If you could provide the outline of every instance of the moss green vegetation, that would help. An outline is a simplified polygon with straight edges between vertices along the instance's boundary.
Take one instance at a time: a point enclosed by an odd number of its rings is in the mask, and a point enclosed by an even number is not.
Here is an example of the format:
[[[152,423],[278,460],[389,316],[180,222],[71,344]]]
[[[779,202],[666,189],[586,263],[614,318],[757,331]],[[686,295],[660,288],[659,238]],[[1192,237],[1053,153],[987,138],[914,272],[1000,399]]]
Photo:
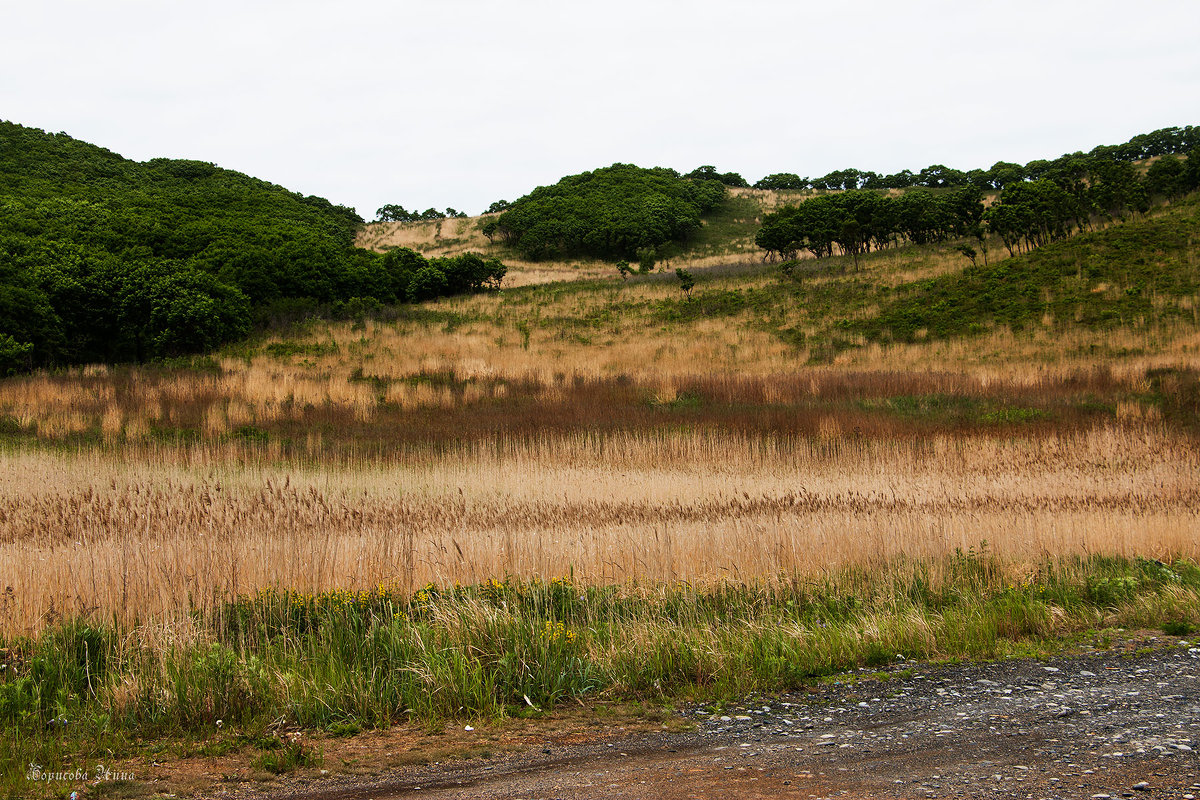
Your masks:
[[[1,641],[0,705],[2,784],[9,797],[27,797],[26,766],[34,762],[48,771],[94,757],[124,757],[140,753],[139,737],[204,738],[209,749],[251,746],[261,749],[260,766],[276,773],[315,762],[319,754],[273,732],[284,724],[344,732],[414,720],[493,718],[547,708],[568,698],[605,697],[669,702],[694,696],[718,702],[751,693],[794,689],[817,677],[859,666],[885,664],[900,658],[980,658],[1056,650],[1069,635],[1106,625],[1189,629],[1199,622],[1200,569],[1194,563],[1096,557],[1044,563],[1020,579],[991,554],[971,551],[939,564],[903,564],[837,573],[823,581],[761,586],[582,587],[565,580],[522,582],[493,580],[479,586],[427,587],[407,597],[384,585],[373,590],[315,595],[274,591],[241,598],[212,615],[196,615],[191,633],[153,644],[147,635],[84,619],[61,623],[38,638]]]

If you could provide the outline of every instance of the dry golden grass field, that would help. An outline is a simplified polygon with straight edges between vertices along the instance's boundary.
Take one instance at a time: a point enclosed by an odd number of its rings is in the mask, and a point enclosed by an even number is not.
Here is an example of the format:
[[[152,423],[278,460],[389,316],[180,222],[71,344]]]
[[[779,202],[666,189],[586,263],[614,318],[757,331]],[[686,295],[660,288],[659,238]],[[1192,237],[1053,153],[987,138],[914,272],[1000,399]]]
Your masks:
[[[1086,553],[1197,557],[1200,463],[1194,431],[1171,416],[1171,399],[1200,365],[1194,298],[1177,299],[1175,316],[1099,329],[1042,322],[1018,331],[999,325],[977,336],[887,343],[856,337],[828,346],[842,319],[873,314],[879,300],[831,308],[825,294],[873,290],[959,271],[962,258],[948,248],[874,253],[859,272],[815,271],[803,278],[806,302],[704,309],[740,292],[768,298],[781,279],[773,268],[753,262],[700,272],[703,292],[685,302],[671,275],[646,275],[625,283],[614,275],[446,300],[380,320],[311,324],[180,366],[87,368],[0,382],[0,412],[10,439],[0,456],[0,630],[31,633],[62,617],[91,614],[126,622],[179,615],[269,587],[302,590],[480,582],[491,577],[573,577],[586,583],[765,582],[911,559],[929,561],[987,546],[1019,571],[1044,556]]]

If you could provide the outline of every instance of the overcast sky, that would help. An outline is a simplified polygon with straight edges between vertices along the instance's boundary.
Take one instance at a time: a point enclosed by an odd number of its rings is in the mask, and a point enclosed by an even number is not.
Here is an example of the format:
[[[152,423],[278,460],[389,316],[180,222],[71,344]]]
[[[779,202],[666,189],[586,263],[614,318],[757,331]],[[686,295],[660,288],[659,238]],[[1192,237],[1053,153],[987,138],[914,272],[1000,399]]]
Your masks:
[[[356,208],[368,220],[384,202],[416,209],[450,206],[473,213],[564,176],[620,161],[688,170],[705,163],[755,180],[773,171],[815,176],[846,166],[889,172],[939,163],[962,169],[1061,155],[1171,125],[1200,124],[1200,4],[1193,0],[1007,0],[864,0],[836,2],[608,0],[602,3],[448,0],[335,2],[226,0],[179,4],[168,0],[0,0],[0,118],[90,141],[137,160],[161,156],[205,160]]]

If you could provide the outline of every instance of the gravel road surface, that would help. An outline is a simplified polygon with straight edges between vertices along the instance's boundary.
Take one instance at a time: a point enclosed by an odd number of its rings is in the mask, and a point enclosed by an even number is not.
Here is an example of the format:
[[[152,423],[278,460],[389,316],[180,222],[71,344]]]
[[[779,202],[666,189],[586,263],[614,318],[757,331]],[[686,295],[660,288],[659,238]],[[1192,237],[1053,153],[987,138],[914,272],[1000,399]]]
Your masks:
[[[1041,660],[1022,660],[980,665],[897,665],[864,679],[852,674],[809,691],[717,709],[694,708],[681,712],[696,724],[693,731],[604,738],[567,746],[553,745],[493,758],[415,767],[368,784],[341,783],[334,778],[266,796],[294,800],[400,800],[404,798],[528,798],[572,800],[586,798],[861,798],[1012,797],[1017,798],[1200,797],[1200,643],[1163,639],[1132,650]]]

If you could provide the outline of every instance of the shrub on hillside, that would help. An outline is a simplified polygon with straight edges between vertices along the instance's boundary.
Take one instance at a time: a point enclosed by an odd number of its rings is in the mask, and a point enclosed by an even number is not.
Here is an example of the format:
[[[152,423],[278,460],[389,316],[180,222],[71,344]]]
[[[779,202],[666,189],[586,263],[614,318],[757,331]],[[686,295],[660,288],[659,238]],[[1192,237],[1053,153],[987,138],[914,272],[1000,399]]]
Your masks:
[[[725,185],[713,180],[686,180],[673,170],[662,168],[646,169],[627,164],[615,164],[609,167],[564,178],[555,185],[540,187],[517,201],[498,219],[498,232],[526,257],[535,260],[556,257],[587,256],[611,259],[636,259],[638,251],[658,247],[669,242],[685,242],[701,225],[701,215],[717,206],[726,195]]]

